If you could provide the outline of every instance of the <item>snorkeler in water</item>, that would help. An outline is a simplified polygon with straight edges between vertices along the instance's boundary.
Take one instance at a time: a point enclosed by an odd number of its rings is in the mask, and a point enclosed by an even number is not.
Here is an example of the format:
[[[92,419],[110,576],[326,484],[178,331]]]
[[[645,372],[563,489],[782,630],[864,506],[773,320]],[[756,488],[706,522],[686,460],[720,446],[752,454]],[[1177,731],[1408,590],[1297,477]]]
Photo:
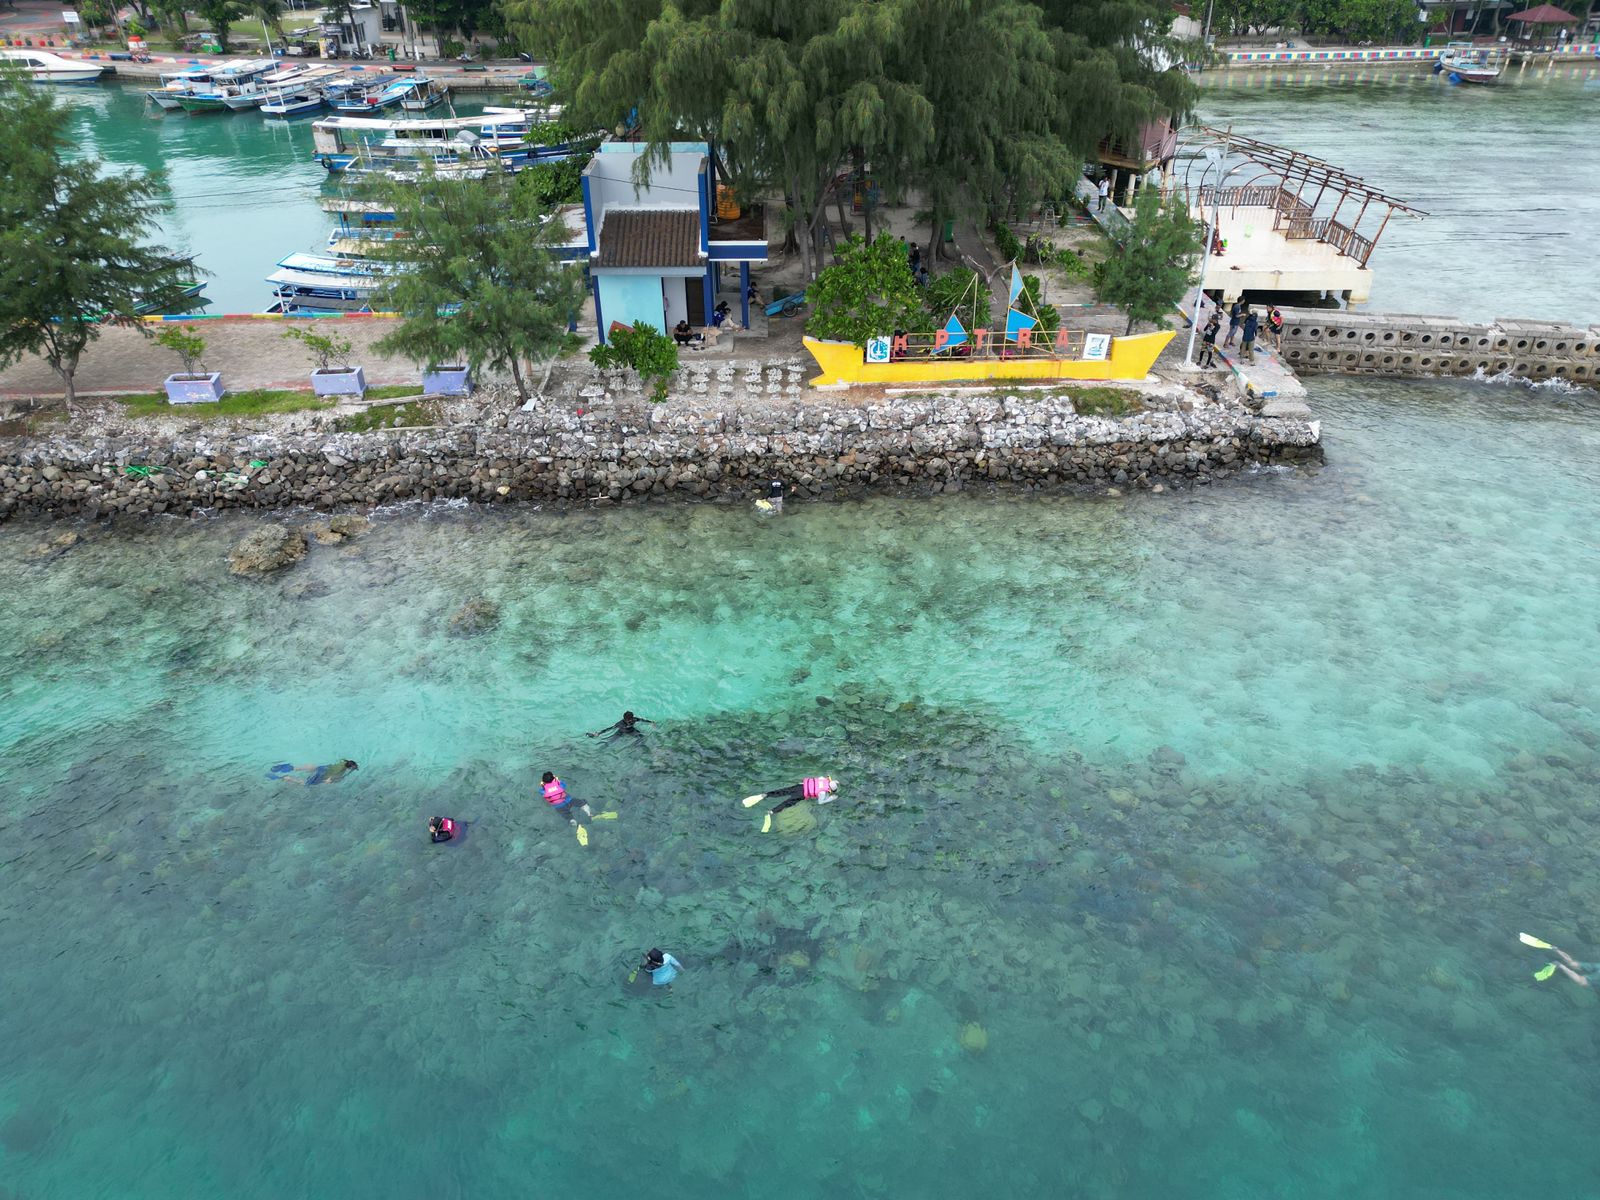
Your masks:
[[[438,843],[452,840],[457,834],[457,822],[450,818],[441,816],[434,816],[429,822],[430,840],[434,843]]]
[[[652,948],[647,953],[639,966],[635,968],[629,979],[630,984],[642,969],[651,975],[651,981],[654,986],[666,986],[671,984],[681,971],[683,965],[671,955],[657,948]]]
[[[1558,970],[1580,986],[1591,987],[1600,976],[1600,963],[1585,963],[1577,960],[1560,948],[1526,933],[1521,933],[1518,938],[1523,944],[1554,952],[1560,961],[1549,963],[1535,974],[1536,979],[1542,981],[1547,980]]]
[[[586,737],[595,737],[606,736],[609,741],[624,735],[642,736],[642,731],[636,727],[642,724],[654,724],[651,720],[636,717],[630,709],[624,712],[621,719],[613,724],[598,731],[586,733]]]
[[[358,765],[354,760],[343,759],[331,764],[295,766],[288,763],[277,764],[268,771],[268,778],[302,786],[314,786],[326,783],[338,783],[348,774],[358,770]],[[304,778],[298,777],[298,773],[304,773]]]
[[[820,804],[832,803],[839,789],[839,782],[829,777],[807,777],[799,784],[769,792],[754,794],[743,799],[742,805],[748,809],[765,800],[776,799],[781,801],[766,814],[761,832],[770,832],[774,815],[808,798]]]

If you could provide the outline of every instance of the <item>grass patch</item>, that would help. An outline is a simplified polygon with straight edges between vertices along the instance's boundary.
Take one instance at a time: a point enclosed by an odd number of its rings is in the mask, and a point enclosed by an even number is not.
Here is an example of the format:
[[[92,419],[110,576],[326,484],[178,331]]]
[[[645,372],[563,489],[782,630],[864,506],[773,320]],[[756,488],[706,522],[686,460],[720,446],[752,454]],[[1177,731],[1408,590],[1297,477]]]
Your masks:
[[[340,432],[363,433],[382,429],[431,426],[439,423],[440,417],[437,405],[431,402],[415,402],[403,404],[373,405],[363,412],[336,419],[335,428]]]
[[[170,405],[164,392],[115,397],[128,416],[150,416],[160,414],[180,414],[202,420],[233,416],[248,416],[316,410],[333,407],[335,402],[320,398],[308,391],[259,389],[250,391],[226,393],[220,402],[180,405]]]
[[[1144,406],[1137,395],[1131,392],[1114,388],[1082,388],[1065,393],[1072,402],[1077,413],[1081,415],[1112,417],[1120,417],[1143,411]]]
[[[250,416],[320,410],[336,407],[337,399],[318,397],[311,391],[259,389],[248,391],[226,393],[220,402],[183,405],[170,405],[164,392],[114,397],[128,415],[135,417],[165,414],[190,416],[202,420],[236,416]],[[367,400],[397,399],[422,394],[420,385],[389,385],[369,388],[366,393]]]

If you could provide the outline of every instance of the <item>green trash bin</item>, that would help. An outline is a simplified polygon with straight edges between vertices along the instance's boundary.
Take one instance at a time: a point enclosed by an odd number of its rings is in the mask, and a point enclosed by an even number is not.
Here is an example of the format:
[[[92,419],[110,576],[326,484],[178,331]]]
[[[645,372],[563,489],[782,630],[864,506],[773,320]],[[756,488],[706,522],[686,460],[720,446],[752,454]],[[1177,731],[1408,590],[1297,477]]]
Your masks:
[[[392,63],[396,61],[396,52],[394,46],[389,46],[387,49],[387,54],[388,60]]]
[[[953,242],[954,232],[954,219],[947,221],[944,226],[943,233],[943,241],[947,243]]]

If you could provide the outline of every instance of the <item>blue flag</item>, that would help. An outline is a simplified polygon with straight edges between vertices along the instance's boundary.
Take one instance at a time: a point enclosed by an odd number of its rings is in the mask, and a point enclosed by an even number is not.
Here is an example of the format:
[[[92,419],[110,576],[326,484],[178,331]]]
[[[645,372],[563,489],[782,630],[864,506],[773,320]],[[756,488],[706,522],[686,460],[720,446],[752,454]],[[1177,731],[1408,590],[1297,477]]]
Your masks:
[[[1023,281],[1020,272],[1014,262],[1013,266],[1008,300],[1008,304],[1014,304],[1023,288]]]
[[[1007,341],[1017,342],[1019,333],[1024,330],[1030,330],[1038,324],[1038,319],[1027,315],[1015,309],[1008,310],[1005,337]]]
[[[952,314],[944,328],[944,332],[948,335],[941,352],[949,350],[965,342],[968,336],[964,328],[956,316]]]

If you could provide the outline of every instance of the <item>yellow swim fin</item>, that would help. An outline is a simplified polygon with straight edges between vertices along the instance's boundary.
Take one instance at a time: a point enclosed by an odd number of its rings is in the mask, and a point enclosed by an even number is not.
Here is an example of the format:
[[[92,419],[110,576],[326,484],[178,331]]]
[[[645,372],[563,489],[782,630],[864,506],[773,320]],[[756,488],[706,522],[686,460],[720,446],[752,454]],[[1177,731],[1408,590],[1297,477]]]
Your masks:
[[[1556,963],[1550,963],[1534,974],[1534,978],[1538,981],[1543,981],[1547,980],[1555,973],[1556,967]]]
[[[757,804],[765,798],[765,793],[759,793],[745,797],[741,802],[743,807],[749,808]]]
[[[585,826],[579,825],[576,828],[576,837],[580,845],[587,846],[589,842],[588,832]]]
[[[772,827],[772,816],[770,812],[765,815],[762,827],[761,832],[766,833],[770,831]]]
[[[1535,948],[1544,949],[1554,949],[1554,947],[1549,943],[1524,932],[1519,934],[1519,940],[1524,944]]]
[[[616,820],[619,814],[613,811],[606,811],[595,814],[595,820]]]

